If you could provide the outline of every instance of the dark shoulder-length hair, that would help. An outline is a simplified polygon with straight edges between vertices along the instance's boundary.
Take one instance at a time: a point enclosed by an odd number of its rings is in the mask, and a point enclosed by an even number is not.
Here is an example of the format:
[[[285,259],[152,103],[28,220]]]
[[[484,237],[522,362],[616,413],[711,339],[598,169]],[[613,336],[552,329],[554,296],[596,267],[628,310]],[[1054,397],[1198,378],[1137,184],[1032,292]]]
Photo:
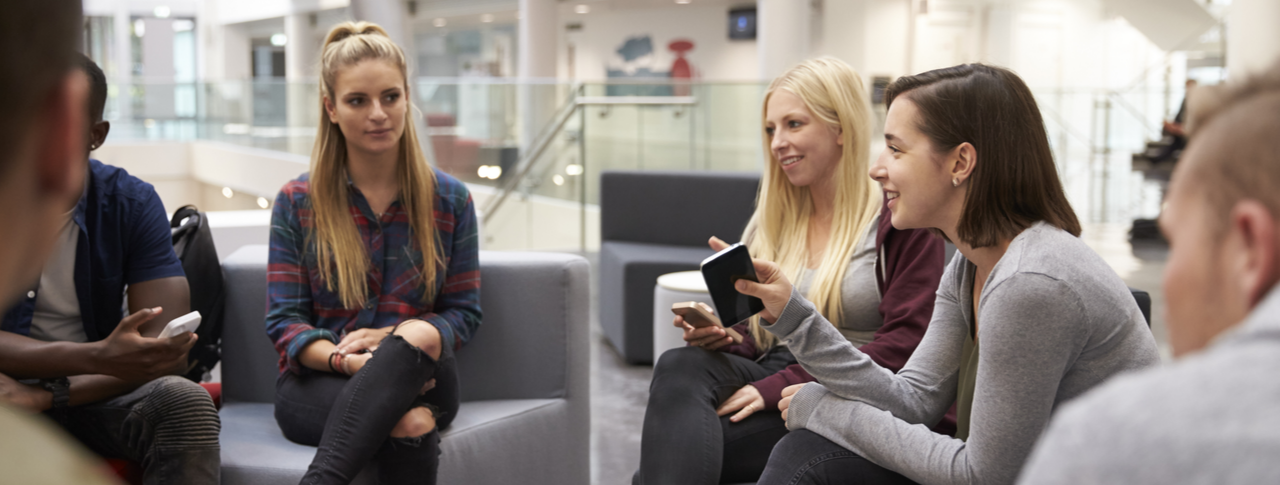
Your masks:
[[[1042,117],[1032,93],[1017,75],[1004,68],[980,64],[966,64],[898,78],[885,90],[886,101],[890,105],[899,97],[911,100],[921,112],[916,127],[929,139],[937,153],[947,153],[966,141],[976,149],[978,162],[968,181],[969,187],[956,231],[961,241],[975,248],[996,245],[1000,240],[1011,239],[1031,225],[1042,220],[1078,237],[1081,230],[1079,222],[1066,197],[1054,163]]]

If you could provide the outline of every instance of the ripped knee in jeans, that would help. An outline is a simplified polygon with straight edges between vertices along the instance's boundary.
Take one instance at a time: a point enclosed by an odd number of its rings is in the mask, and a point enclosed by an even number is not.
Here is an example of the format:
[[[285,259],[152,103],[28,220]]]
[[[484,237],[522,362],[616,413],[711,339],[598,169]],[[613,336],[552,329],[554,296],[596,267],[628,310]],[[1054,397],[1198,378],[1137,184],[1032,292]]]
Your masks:
[[[424,437],[436,429],[436,417],[433,411],[427,407],[421,406],[415,406],[406,413],[391,431],[391,438],[400,441],[411,441],[414,446]]]
[[[400,338],[438,361],[441,357],[443,344],[440,340],[442,336],[438,330],[430,323],[422,320],[408,320],[396,326],[391,334]]]

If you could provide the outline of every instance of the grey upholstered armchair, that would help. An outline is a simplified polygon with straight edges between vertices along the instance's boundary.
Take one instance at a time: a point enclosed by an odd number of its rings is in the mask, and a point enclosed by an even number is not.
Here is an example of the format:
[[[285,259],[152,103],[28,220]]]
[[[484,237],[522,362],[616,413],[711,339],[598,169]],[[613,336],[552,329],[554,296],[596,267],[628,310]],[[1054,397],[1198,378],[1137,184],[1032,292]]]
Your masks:
[[[463,403],[450,428],[443,433],[439,483],[494,484],[533,483],[586,485],[589,481],[589,323],[588,262],[579,256],[549,253],[480,252],[482,282],[481,299],[483,322],[474,339],[457,354]],[[272,415],[278,355],[265,333],[267,246],[246,246],[224,260],[227,290],[227,314],[223,338],[222,481],[225,485],[298,484],[316,450],[284,439]],[[371,469],[366,469],[354,483],[373,483]]]

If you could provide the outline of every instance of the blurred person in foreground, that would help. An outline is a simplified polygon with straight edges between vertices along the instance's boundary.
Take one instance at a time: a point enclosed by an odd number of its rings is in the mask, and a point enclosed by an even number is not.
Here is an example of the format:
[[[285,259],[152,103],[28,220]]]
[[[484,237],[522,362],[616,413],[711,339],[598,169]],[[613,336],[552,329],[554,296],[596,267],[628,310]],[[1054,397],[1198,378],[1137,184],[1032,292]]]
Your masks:
[[[80,194],[85,174],[82,159],[85,141],[81,127],[85,126],[85,103],[88,87],[83,77],[73,69],[74,50],[78,43],[82,12],[80,0],[6,0],[0,20],[0,126],[0,215],[0,227],[18,228],[0,239],[0,306],[15,302],[22,288],[39,274],[57,233],[59,217]],[[33,484],[97,484],[114,483],[91,456],[55,429],[50,423],[11,406],[16,382],[6,375],[0,377],[0,465],[6,482]]]
[[[1239,83],[1202,88],[1191,98],[1189,130],[1193,136],[1174,175],[1159,226],[1171,244],[1164,280],[1170,340],[1176,363],[1116,378],[1064,407],[1044,434],[1019,482],[1028,484],[1107,483],[1150,484],[1195,483],[1234,484],[1280,483],[1280,382],[1274,374],[1280,365],[1280,240],[1280,82],[1280,62],[1267,72]]]
[[[181,376],[187,369],[187,353],[197,338],[190,333],[155,339],[169,321],[189,312],[190,291],[182,266],[173,249],[170,226],[162,202],[152,186],[121,169],[90,158],[90,152],[103,145],[110,126],[102,118],[108,87],[101,69],[86,56],[77,53],[78,70],[90,87],[82,138],[88,141],[79,159],[88,169],[78,198],[60,207],[58,235],[38,277],[28,281],[27,293],[0,318],[0,371],[14,378],[32,379],[12,388],[17,403],[46,415],[100,456],[140,462],[145,483],[217,484],[220,479],[219,419],[211,397],[201,386]]]

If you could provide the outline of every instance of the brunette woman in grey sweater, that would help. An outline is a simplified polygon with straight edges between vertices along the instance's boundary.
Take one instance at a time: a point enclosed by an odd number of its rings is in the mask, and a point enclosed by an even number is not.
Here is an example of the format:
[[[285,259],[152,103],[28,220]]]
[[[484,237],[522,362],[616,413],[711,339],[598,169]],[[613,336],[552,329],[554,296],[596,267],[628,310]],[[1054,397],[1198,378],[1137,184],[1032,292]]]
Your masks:
[[[1157,347],[1127,287],[1104,262],[1078,239],[1080,227],[1058,180],[1039,112],[1027,86],[1009,70],[983,65],[965,65],[898,79],[885,93],[890,106],[885,133],[888,148],[873,166],[870,174],[884,186],[895,228],[935,228],[960,250],[941,280],[931,324],[918,350],[897,375],[882,368],[843,340],[770,262],[756,261],[761,283],[739,281],[738,290],[764,300],[766,329],[778,336],[818,382],[788,387],[779,406],[791,432],[775,448],[760,483],[1012,483],[1055,407],[1117,373],[1158,363]],[[958,409],[956,438],[928,431],[954,401]]]

